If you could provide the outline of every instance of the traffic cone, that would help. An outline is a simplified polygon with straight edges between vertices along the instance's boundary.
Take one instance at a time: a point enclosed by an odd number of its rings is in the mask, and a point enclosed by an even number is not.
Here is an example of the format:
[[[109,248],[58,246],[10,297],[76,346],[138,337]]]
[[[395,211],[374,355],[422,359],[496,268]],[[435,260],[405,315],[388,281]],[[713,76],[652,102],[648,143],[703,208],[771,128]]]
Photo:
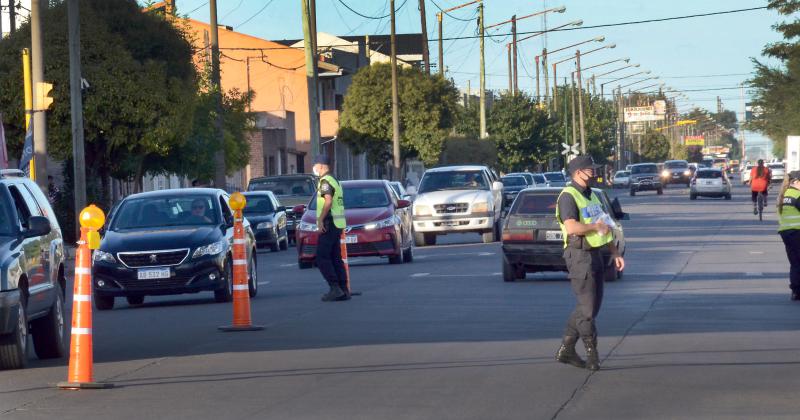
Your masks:
[[[239,193],[234,193],[230,199],[230,204],[235,214],[234,218],[233,265],[233,325],[218,327],[219,330],[227,332],[242,331],[252,331],[263,330],[264,326],[254,325],[251,322],[251,315],[247,268],[248,261],[245,246],[246,242],[244,232],[242,210],[245,204],[244,196]]]
[[[346,242],[346,235],[343,229],[340,238],[340,247],[342,259],[345,268],[346,276],[346,285],[347,289],[345,292],[352,295],[352,291],[350,285],[350,275],[348,258]]]
[[[76,250],[73,295],[71,338],[69,367],[68,374],[68,381],[57,383],[58,388],[65,389],[101,389],[112,388],[114,384],[94,382],[93,371],[92,311],[91,306],[91,251],[86,242],[91,228],[81,227],[81,236]]]

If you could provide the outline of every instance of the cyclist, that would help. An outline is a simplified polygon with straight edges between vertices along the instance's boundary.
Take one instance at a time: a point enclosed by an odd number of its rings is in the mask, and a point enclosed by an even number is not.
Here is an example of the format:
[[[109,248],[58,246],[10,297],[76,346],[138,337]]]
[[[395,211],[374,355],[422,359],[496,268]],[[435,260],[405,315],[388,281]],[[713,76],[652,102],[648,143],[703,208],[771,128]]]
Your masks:
[[[760,192],[764,195],[763,206],[767,207],[767,196],[769,184],[770,184],[772,175],[770,169],[764,165],[763,159],[759,159],[756,166],[751,169],[750,179],[752,200],[754,208],[753,210],[754,214],[758,214],[757,203],[757,197]]]
[[[790,265],[790,278],[791,300],[796,301],[800,300],[800,171],[793,171],[788,174],[788,180],[784,181],[784,185],[781,192],[778,203],[778,211],[780,219],[779,229],[779,233],[785,245],[785,248]]]

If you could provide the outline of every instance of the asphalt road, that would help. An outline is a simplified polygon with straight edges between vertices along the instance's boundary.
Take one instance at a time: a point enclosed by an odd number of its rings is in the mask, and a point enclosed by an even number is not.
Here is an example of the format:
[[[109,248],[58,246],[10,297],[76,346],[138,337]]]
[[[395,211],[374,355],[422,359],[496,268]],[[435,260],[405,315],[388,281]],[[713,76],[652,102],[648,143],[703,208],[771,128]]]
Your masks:
[[[788,301],[788,267],[771,205],[764,223],[752,216],[748,191],[738,186],[733,201],[709,199],[689,200],[686,188],[672,187],[662,197],[651,193],[619,197],[632,219],[625,223],[628,268],[622,280],[608,284],[598,326],[603,369],[595,373],[556,363],[553,359],[566,319],[574,303],[565,273],[530,274],[525,281],[504,284],[500,275],[500,244],[479,244],[477,234],[442,238],[440,246],[417,249],[414,263],[394,266],[376,258],[353,261],[352,288],[363,293],[348,302],[324,303],[318,299],[326,289],[317,270],[298,270],[295,251],[259,254],[260,295],[251,302],[254,322],[267,326],[261,332],[221,333],[215,327],[231,322],[231,305],[213,303],[212,294],[151,298],[140,308],[118,302],[119,310],[94,313],[95,373],[97,380],[115,383],[115,389],[98,391],[61,391],[52,384],[67,379],[66,361],[32,361],[27,370],[0,372],[0,417],[12,419],[160,418],[183,419],[494,419],[791,418],[799,417],[798,387],[800,379],[800,304]]]

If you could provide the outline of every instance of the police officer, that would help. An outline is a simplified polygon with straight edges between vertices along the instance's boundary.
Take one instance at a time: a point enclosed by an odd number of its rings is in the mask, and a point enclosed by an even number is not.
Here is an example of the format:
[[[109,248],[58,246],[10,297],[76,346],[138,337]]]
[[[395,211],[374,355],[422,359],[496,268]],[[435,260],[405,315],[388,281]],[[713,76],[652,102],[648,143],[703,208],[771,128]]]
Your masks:
[[[615,223],[605,212],[597,195],[592,192],[591,188],[596,182],[594,162],[590,156],[578,156],[568,163],[568,170],[572,179],[559,196],[557,204],[556,215],[564,240],[564,258],[566,262],[572,289],[577,301],[575,308],[568,320],[562,343],[556,355],[557,361],[578,367],[599,370],[599,361],[595,320],[601,306],[603,294],[604,266],[601,252],[605,247],[611,254],[616,268],[620,271],[624,269],[624,260],[614,245],[610,224]],[[583,362],[574,349],[579,338],[583,341],[586,351],[587,360]]]
[[[790,265],[790,279],[791,301],[800,301],[800,171],[790,171],[782,189],[778,203],[779,225],[779,233],[785,245],[785,248]]]
[[[316,217],[319,237],[316,254],[316,262],[318,267],[330,288],[329,292],[322,296],[322,301],[342,301],[351,299],[347,283],[347,273],[342,259],[340,242],[342,230],[346,227],[344,211],[343,191],[339,183],[330,173],[329,158],[324,155],[318,155],[312,170],[314,174],[319,177],[316,202]]]

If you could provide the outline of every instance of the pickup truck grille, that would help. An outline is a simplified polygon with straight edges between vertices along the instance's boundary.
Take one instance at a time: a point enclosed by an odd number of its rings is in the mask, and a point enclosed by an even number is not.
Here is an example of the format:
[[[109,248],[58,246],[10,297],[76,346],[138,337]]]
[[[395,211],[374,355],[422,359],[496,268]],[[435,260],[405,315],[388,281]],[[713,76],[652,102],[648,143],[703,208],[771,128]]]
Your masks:
[[[434,210],[435,208],[436,213],[441,214],[464,213],[468,212],[468,207],[469,207],[468,203],[454,203],[452,204],[440,204],[434,205]]]

